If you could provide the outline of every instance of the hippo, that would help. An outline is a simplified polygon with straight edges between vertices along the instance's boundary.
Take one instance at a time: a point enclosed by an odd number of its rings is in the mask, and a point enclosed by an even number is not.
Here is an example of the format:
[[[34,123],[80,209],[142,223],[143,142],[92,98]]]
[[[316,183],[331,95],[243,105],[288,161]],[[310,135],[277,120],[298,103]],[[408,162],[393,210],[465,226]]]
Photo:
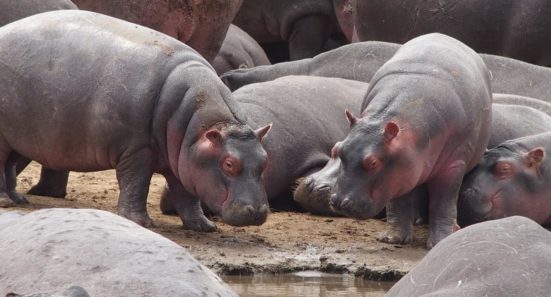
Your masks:
[[[70,287],[59,292],[50,294],[48,293],[44,293],[32,294],[22,295],[14,293],[9,293],[5,296],[8,297],[90,297],[90,296],[86,291],[86,290],[81,287],[77,286],[70,286]]]
[[[413,209],[408,194],[417,186],[426,184],[429,192],[429,234],[426,247],[430,248],[447,236],[456,228],[456,207],[458,191],[464,174],[474,167],[484,154],[490,135],[492,94],[490,86],[489,73],[482,60],[473,50],[454,38],[436,33],[419,36],[403,45],[393,57],[379,69],[372,79],[366,96],[363,101],[361,119],[348,112],[346,114],[351,126],[351,131],[342,143],[334,149],[341,162],[341,168],[336,181],[335,191],[330,200],[330,206],[339,213],[359,219],[373,217],[386,206],[387,220],[390,226],[383,241],[391,243],[406,243],[412,240]]]
[[[387,292],[386,297],[417,297],[438,296],[455,297],[476,296],[499,297],[531,297],[548,296],[551,289],[551,264],[551,233],[534,222],[524,217],[515,216],[498,220],[486,222],[467,227],[453,234],[442,241],[434,248],[409,272]]]
[[[71,9],[78,9],[76,5],[69,0],[20,0],[16,1],[6,0],[0,0],[0,27],[17,20],[36,14],[49,11]]]
[[[353,1],[354,25],[359,41],[366,41],[372,40],[403,43],[413,38],[427,33],[438,32],[457,38],[478,52],[509,57],[540,65],[551,66],[551,42],[546,34],[551,30],[551,21],[548,17],[551,13],[551,2],[544,0],[503,0],[490,3],[482,0],[465,0],[461,1],[447,0],[415,1],[387,0],[366,0],[362,1]]]
[[[0,263],[0,297],[9,292],[47,292],[56,291],[69,285],[84,287],[90,296],[238,296],[235,292],[210,270],[192,257],[186,249],[166,238],[126,219],[106,211],[89,209],[73,209],[54,208],[35,211],[24,215],[10,216],[6,219],[0,213]]]
[[[468,225],[483,221],[518,215],[529,218],[540,224],[551,224],[551,199],[548,194],[551,189],[551,180],[548,173],[551,168],[551,162],[545,153],[551,151],[551,131],[539,134],[532,135],[506,141],[494,148],[487,151],[477,166],[464,179],[460,192],[458,203],[458,212],[459,220],[462,225]]]
[[[371,41],[367,41],[343,46],[339,48],[320,54],[313,58],[275,64],[270,66],[260,66],[249,69],[240,69],[228,72],[220,77],[232,91],[251,83],[273,80],[278,77],[289,75],[307,75],[331,77],[337,77],[361,81],[369,82],[377,70],[395,54],[401,45],[392,43]],[[535,98],[551,102],[551,88],[549,88],[551,73],[551,69],[535,65],[509,58],[491,55],[480,54],[484,62],[491,73],[492,92],[498,93],[513,94]]]
[[[507,140],[540,133],[547,131],[551,131],[551,104],[532,98],[506,94],[494,94],[493,95],[491,132],[488,144],[488,148],[492,148]],[[324,168],[302,179],[293,194],[293,198],[297,202],[306,210],[314,214],[327,215],[331,216],[338,215],[329,206],[330,197],[334,190],[336,181],[340,168],[340,160],[333,149],[331,157]],[[462,214],[461,207],[458,211],[458,217],[459,225],[462,225],[461,220]],[[424,193],[420,193],[419,200],[425,200]],[[458,200],[461,201],[461,193]]]
[[[212,62],[218,53],[230,24],[241,5],[243,0],[143,0],[123,1],[101,0],[74,0],[75,4],[81,9],[98,12],[154,29],[180,40],[200,53],[208,62]]]
[[[246,113],[248,125],[254,128],[261,126],[263,122],[268,121],[273,122],[273,128],[269,136],[264,142],[264,147],[268,154],[268,163],[263,175],[263,179],[268,199],[272,207],[283,209],[293,209],[292,190],[298,178],[306,176],[321,169],[329,159],[331,148],[335,142],[344,139],[350,129],[346,120],[342,115],[345,109],[359,110],[363,97],[367,90],[369,84],[343,79],[306,76],[287,76],[272,81],[248,85],[234,92],[233,97],[237,102],[242,112]],[[173,197],[172,191],[165,191],[161,201],[161,209],[163,213],[168,214],[172,213],[173,209],[170,201]]]
[[[232,22],[244,30],[260,43],[288,41],[289,59],[294,60],[312,57],[322,52],[332,33],[340,31],[333,6],[333,0],[304,0],[300,1],[290,0],[244,0],[242,6]]]
[[[267,218],[268,204],[260,178],[267,157],[261,141],[271,128],[269,124],[254,131],[247,125],[229,90],[222,83],[209,63],[194,50],[175,39],[150,29],[98,13],[74,10],[45,12],[8,24],[0,29],[0,165],[4,174],[0,180],[0,199],[23,203],[27,200],[16,191],[15,164],[20,160],[34,160],[51,170],[93,171],[115,169],[120,188],[118,213],[144,226],[152,225],[146,207],[149,182],[154,172],[162,174],[170,186],[180,193],[176,208],[186,228],[199,231],[212,231],[217,227],[203,215],[200,205],[201,200],[215,213],[221,214],[222,220],[236,226],[262,224]]]
[[[266,54],[262,48],[253,38],[240,28],[232,24],[229,28],[225,39],[219,51],[212,64],[217,73],[220,75],[226,72],[234,69],[249,68],[262,65],[269,65],[271,64]]]

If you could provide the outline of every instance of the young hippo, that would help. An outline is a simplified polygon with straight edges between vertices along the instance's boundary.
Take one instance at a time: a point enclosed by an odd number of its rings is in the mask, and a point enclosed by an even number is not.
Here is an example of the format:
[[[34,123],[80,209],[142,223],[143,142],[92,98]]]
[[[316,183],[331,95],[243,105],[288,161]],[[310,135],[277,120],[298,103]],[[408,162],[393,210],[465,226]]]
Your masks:
[[[21,0],[13,1],[5,0],[0,2],[0,27],[17,20],[36,14],[48,11],[68,9],[77,9],[76,5],[69,0]]]
[[[441,34],[435,33],[418,37],[403,45],[393,57],[374,75],[363,103],[362,118],[346,113],[352,128],[345,140],[335,148],[342,164],[337,180],[335,193],[331,198],[331,206],[338,212],[359,219],[371,218],[387,206],[387,219],[390,225],[385,241],[393,243],[411,242],[412,234],[413,209],[408,194],[419,185],[426,184],[429,192],[429,236],[426,247],[431,247],[453,232],[456,227],[456,207],[458,191],[464,174],[474,167],[484,153],[490,135],[491,113],[491,92],[488,72],[481,58],[471,49],[457,40]]]
[[[115,169],[120,188],[118,213],[142,225],[150,225],[146,204],[150,178],[155,171],[165,176],[169,185],[180,193],[176,208],[187,228],[202,231],[212,231],[216,226],[202,214],[199,200],[204,201],[214,213],[220,213],[225,222],[235,225],[262,224],[267,217],[268,209],[265,191],[259,179],[267,156],[260,142],[272,126],[262,127],[255,131],[247,126],[229,91],[222,83],[208,62],[192,49],[175,39],[150,29],[111,17],[87,11],[67,10],[43,13],[0,27],[0,171],[0,201],[9,199],[22,204],[27,200],[15,190],[15,163],[21,158],[37,161],[47,168],[56,170],[89,171]]]
[[[545,153],[551,151],[551,131],[540,134],[509,140],[486,152],[479,164],[464,179],[459,198],[458,207],[460,222],[463,226],[483,221],[518,215],[527,217],[541,224],[551,224],[551,218],[551,178],[549,173],[551,169],[551,162]]]

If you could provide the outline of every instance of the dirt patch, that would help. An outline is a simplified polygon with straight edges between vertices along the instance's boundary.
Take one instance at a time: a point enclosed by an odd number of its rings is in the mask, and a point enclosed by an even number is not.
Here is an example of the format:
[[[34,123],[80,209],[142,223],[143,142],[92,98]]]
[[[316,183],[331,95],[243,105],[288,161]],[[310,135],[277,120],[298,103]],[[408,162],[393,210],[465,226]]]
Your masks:
[[[156,227],[151,229],[165,236],[188,249],[190,253],[208,267],[221,274],[283,273],[306,270],[319,270],[325,272],[350,273],[370,280],[396,280],[409,271],[426,253],[424,246],[427,234],[425,227],[415,227],[416,240],[412,245],[399,246],[380,243],[375,240],[376,235],[383,230],[385,223],[379,220],[369,220],[361,221],[348,218],[336,218],[320,217],[302,213],[280,212],[271,213],[266,223],[261,226],[245,227],[233,227],[216,220],[218,231],[211,233],[201,233],[184,230],[178,217],[162,215],[159,209],[159,200],[165,178],[157,174],[152,178],[148,202],[148,210]],[[62,199],[27,195],[31,204],[15,208],[27,211],[52,207],[93,208],[116,212],[118,193],[118,187],[114,170],[101,172],[87,173],[70,173],[67,199]],[[33,162],[19,177],[18,191],[25,193],[39,178],[40,166]]]

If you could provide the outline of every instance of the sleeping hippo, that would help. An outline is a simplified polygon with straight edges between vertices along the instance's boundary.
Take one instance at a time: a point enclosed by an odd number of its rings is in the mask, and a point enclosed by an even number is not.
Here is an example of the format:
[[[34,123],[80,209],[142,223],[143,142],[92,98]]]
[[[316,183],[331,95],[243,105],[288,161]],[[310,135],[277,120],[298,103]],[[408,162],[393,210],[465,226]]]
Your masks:
[[[387,220],[389,228],[383,240],[392,243],[404,243],[412,241],[413,208],[407,195],[419,185],[427,184],[429,196],[429,234],[426,247],[431,247],[453,232],[456,227],[456,207],[458,191],[464,174],[474,167],[483,155],[488,143],[490,132],[492,98],[488,71],[482,60],[472,49],[455,39],[438,33],[433,33],[416,38],[403,45],[393,57],[379,69],[372,79],[366,96],[362,104],[362,117],[358,118],[349,112],[346,113],[352,129],[344,141],[334,148],[341,161],[341,167],[330,203],[331,207],[339,213],[359,219],[373,217],[386,206]]]
[[[491,133],[488,144],[488,148],[493,148],[505,141],[525,136],[551,131],[551,104],[543,101],[531,98],[506,94],[493,94],[492,115]],[[340,160],[333,149],[333,153],[324,168],[302,179],[300,183],[293,193],[295,201],[299,203],[302,207],[311,213],[325,215],[337,215],[329,206],[330,195],[334,193],[335,184],[340,168]],[[464,220],[462,208],[458,208],[458,219],[460,226]],[[459,205],[461,206],[462,197],[460,192],[459,199]]]
[[[387,292],[386,297],[422,297],[435,296],[458,297],[475,296],[498,297],[535,297],[548,296],[551,289],[551,233],[527,218],[517,216],[478,224],[463,229],[453,234],[442,241],[434,248],[409,272]]]
[[[274,125],[269,137],[264,141],[264,146],[268,154],[267,166],[263,174],[263,179],[268,199],[271,205],[286,208],[292,207],[292,189],[295,185],[298,178],[306,176],[321,169],[328,161],[331,148],[335,142],[344,139],[349,130],[349,125],[343,116],[344,110],[359,110],[364,95],[368,88],[368,84],[345,79],[305,76],[288,76],[267,82],[248,85],[234,92],[233,96],[240,108],[247,116],[247,124],[254,128],[259,127],[266,121],[270,121]],[[165,192],[161,204],[162,213],[170,213],[172,209],[169,201],[175,195]]]
[[[123,218],[106,211],[87,209],[68,209],[55,208],[35,211],[25,215],[0,214],[0,282],[0,297],[10,292],[48,292],[57,291],[70,285],[83,287],[90,296],[188,296],[192,297],[213,296],[238,296],[221,279],[191,256],[186,249],[164,237]],[[81,297],[88,296],[71,294],[66,297]]]
[[[74,3],[81,9],[93,11],[105,14],[150,28],[173,37],[185,43],[200,53],[209,62],[213,61],[221,46],[229,26],[244,0],[143,0],[123,1],[101,0],[75,0]]]
[[[15,1],[9,0],[0,0],[0,27],[17,20],[36,14],[48,11],[70,9],[77,9],[76,5],[69,0],[19,0]]]
[[[318,55],[313,58],[275,64],[268,66],[260,66],[249,69],[240,69],[228,72],[221,77],[224,82],[231,90],[235,90],[245,85],[252,83],[272,80],[278,77],[289,75],[307,75],[331,77],[337,77],[367,82],[371,80],[376,71],[396,53],[401,45],[393,43],[370,41],[347,45]],[[504,57],[480,54],[491,74],[492,92],[521,95],[551,102],[551,90],[550,86],[551,69]]]
[[[260,177],[267,157],[260,141],[270,129],[270,125],[254,130],[247,126],[229,91],[221,82],[208,62],[191,48],[171,37],[147,28],[107,16],[87,11],[65,10],[44,13],[17,21],[0,28],[0,159],[0,167],[4,174],[0,180],[0,199],[23,203],[27,200],[16,191],[15,166],[19,159],[35,160],[47,168],[57,170],[88,171],[115,169],[120,188],[118,213],[144,226],[150,225],[146,202],[150,178],[155,171],[165,176],[169,185],[181,194],[175,206],[186,228],[201,231],[212,231],[216,226],[202,214],[199,201],[204,201],[214,213],[220,213],[225,222],[235,225],[261,224],[265,221],[268,211],[266,196]]]

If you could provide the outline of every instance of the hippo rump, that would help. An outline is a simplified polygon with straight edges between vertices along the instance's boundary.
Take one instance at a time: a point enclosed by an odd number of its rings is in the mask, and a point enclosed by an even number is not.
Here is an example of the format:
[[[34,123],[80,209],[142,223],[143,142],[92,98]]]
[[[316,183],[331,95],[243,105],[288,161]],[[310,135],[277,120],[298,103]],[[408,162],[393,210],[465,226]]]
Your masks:
[[[234,69],[249,68],[262,65],[269,65],[271,64],[266,54],[261,46],[249,35],[244,31],[235,25],[231,24],[221,47],[212,64],[217,73],[220,75],[226,72]]]
[[[487,151],[477,167],[464,178],[458,202],[458,215],[463,226],[483,221],[518,215],[527,217],[541,224],[551,224],[551,198],[549,194],[551,190],[551,160],[546,156],[546,152],[551,152],[551,132],[547,132],[506,141],[494,148]]]
[[[349,130],[349,125],[343,115],[345,110],[359,110],[364,95],[368,88],[368,84],[344,79],[302,76],[289,76],[267,82],[249,85],[242,88],[233,93],[233,97],[237,102],[241,111],[247,114],[247,124],[254,128],[259,126],[266,121],[270,121],[274,125],[268,138],[264,141],[264,146],[268,154],[267,166],[263,173],[263,179],[268,199],[271,205],[277,208],[292,208],[292,189],[295,185],[297,179],[308,175],[322,168],[329,159],[331,148],[335,142],[343,140]],[[174,195],[165,192],[161,204],[162,213],[171,213],[170,200]]]
[[[268,209],[265,192],[259,180],[266,155],[259,140],[268,132],[270,125],[255,131],[246,125],[228,89],[224,86],[206,60],[186,45],[168,36],[144,27],[93,12],[66,10],[45,13],[29,17],[0,28],[0,166],[4,174],[0,180],[0,198],[22,203],[27,200],[15,191],[15,165],[20,159],[35,160],[47,168],[57,170],[94,171],[115,168],[120,188],[118,213],[144,226],[150,225],[146,202],[150,178],[154,172],[162,173],[170,185],[181,193],[177,208],[185,227],[195,230],[210,231],[216,227],[202,214],[199,199],[206,203],[213,212],[221,214],[223,220],[234,225],[260,224],[265,221]]]
[[[438,32],[457,38],[478,52],[510,57],[545,66],[551,66],[551,41],[547,35],[551,28],[551,3],[546,0],[502,0],[498,1],[472,0],[456,1],[452,0],[410,1],[405,2],[400,0],[364,0],[362,1],[353,1],[355,29],[359,40],[364,41],[374,40],[401,43],[423,34]]]
[[[493,94],[492,115],[491,133],[488,144],[488,148],[493,148],[505,141],[525,136],[551,131],[551,104],[535,99],[526,97],[504,94]],[[330,197],[334,190],[336,181],[340,168],[340,159],[333,152],[330,159],[324,168],[302,179],[300,183],[293,193],[294,199],[297,202],[305,209],[311,213],[325,215],[337,215],[329,206]],[[462,226],[463,214],[461,207],[458,210],[458,222]],[[420,202],[426,199],[425,197],[418,197]],[[462,197],[460,193],[459,200],[461,205]],[[424,195],[422,191],[419,195]]]
[[[347,115],[352,129],[344,141],[334,148],[341,161],[341,167],[330,203],[333,209],[345,215],[360,219],[372,217],[378,213],[386,206],[387,220],[390,226],[384,241],[392,243],[410,242],[412,238],[413,208],[408,194],[419,185],[426,184],[429,195],[429,234],[426,247],[431,247],[453,232],[456,227],[456,207],[458,191],[464,174],[474,167],[484,153],[490,136],[491,114],[491,92],[488,72],[481,58],[468,47],[455,39],[441,34],[433,33],[416,38],[405,44],[374,76],[362,105],[362,115],[360,119],[347,111]]]
[[[219,277],[192,257],[184,248],[164,237],[123,218],[105,211],[86,209],[54,209],[35,211],[25,215],[12,216],[4,220],[0,214],[0,263],[0,295],[12,292],[49,292],[59,290],[69,285],[75,285],[83,288],[92,296],[238,296]]]
[[[171,36],[185,43],[200,53],[209,62],[213,61],[221,46],[229,26],[240,6],[243,0],[143,0],[123,1],[101,0],[75,0],[74,3],[81,9],[94,11],[148,27]]]
[[[339,48],[320,54],[313,58],[275,64],[270,66],[261,66],[249,69],[240,69],[229,72],[221,77],[224,82],[231,90],[235,90],[244,85],[257,82],[272,80],[278,77],[289,75],[307,75],[331,77],[337,77],[367,82],[371,80],[376,71],[395,54],[400,47],[399,44],[371,41],[367,41],[343,46]],[[551,102],[551,88],[549,88],[551,73],[551,69],[508,58],[492,55],[480,54],[491,74],[492,91],[498,93],[513,94],[535,98]]]
[[[0,27],[4,25],[23,18],[36,14],[49,11],[71,9],[77,9],[76,5],[69,0],[19,0],[15,1],[11,0],[0,0]]]
[[[340,31],[333,6],[333,0],[303,0],[299,1],[291,0],[243,0],[243,4],[232,22],[244,30],[260,43],[288,41],[289,56],[291,60],[295,60],[312,57],[322,52],[332,33]]]
[[[455,297],[476,296],[499,297],[531,297],[548,296],[551,289],[551,233],[532,221],[522,217],[517,216],[478,224],[468,227],[453,234],[442,241],[434,248],[408,273],[389,290],[385,297],[421,297],[438,296]]]

